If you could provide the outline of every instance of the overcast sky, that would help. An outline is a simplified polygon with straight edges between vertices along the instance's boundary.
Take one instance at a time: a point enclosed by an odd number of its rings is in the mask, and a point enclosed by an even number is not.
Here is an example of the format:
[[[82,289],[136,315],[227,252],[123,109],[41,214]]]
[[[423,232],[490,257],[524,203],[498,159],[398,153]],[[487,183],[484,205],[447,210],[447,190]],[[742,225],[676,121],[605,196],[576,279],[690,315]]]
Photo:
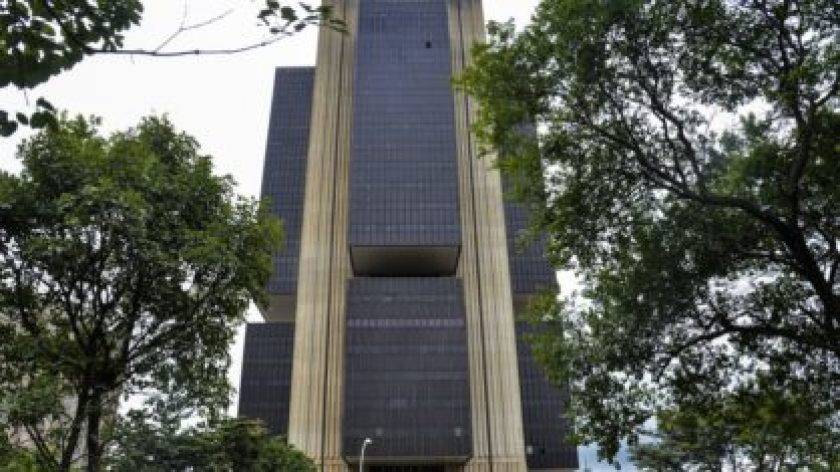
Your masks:
[[[102,117],[104,131],[124,129],[137,124],[140,118],[152,114],[167,114],[176,126],[197,138],[204,152],[213,156],[217,173],[232,175],[238,183],[240,194],[257,196],[259,192],[270,105],[274,68],[278,66],[314,65],[317,31],[309,29],[300,34],[264,48],[231,56],[190,56],[175,58],[153,58],[142,56],[96,56],[88,58],[71,70],[52,79],[42,87],[31,91],[0,90],[0,109],[12,110],[25,109],[39,97],[45,96],[56,106],[71,112]],[[183,21],[188,25],[198,23],[232,10],[224,19],[209,26],[182,34],[167,46],[167,50],[206,48],[227,48],[247,45],[263,39],[263,31],[256,23],[256,8],[261,2],[240,0],[146,0],[142,25],[127,33],[126,48],[154,49],[175,32]],[[528,21],[539,0],[484,0],[485,14],[488,20],[502,21],[513,18],[520,27]],[[19,171],[19,164],[13,156],[18,143],[31,133],[21,130],[11,138],[0,138],[0,169]],[[238,385],[242,346],[241,339],[232,350],[234,365],[230,375],[234,385]],[[580,466],[588,465],[594,471],[614,469],[596,466],[592,450],[583,449]],[[260,316],[253,308],[248,317],[256,321]]]

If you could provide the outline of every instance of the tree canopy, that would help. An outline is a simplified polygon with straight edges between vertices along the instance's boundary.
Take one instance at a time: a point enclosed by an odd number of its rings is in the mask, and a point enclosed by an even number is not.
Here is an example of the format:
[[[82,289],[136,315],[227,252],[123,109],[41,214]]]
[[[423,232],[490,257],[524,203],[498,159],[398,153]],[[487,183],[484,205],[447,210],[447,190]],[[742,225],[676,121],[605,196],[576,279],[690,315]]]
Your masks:
[[[572,385],[572,411],[580,441],[599,443],[605,457],[614,457],[623,438],[635,443],[656,418],[676,431],[690,419],[755,431],[755,425],[781,420],[804,404],[808,413],[776,445],[796,434],[810,447],[790,448],[786,461],[819,463],[837,444],[816,431],[837,432],[840,403],[840,163],[840,4],[831,0],[543,0],[531,25],[518,35],[510,24],[492,24],[489,43],[475,50],[475,61],[460,82],[481,104],[475,130],[514,185],[516,196],[531,203],[535,225],[549,234],[548,255],[557,268],[577,274],[582,290],[563,301],[543,300],[534,318],[548,324],[534,336],[535,350],[555,381]],[[738,410],[755,412],[751,425],[739,424]],[[745,434],[734,442],[742,447],[761,443]],[[520,131],[524,122],[537,124],[538,137]]]
[[[240,471],[257,472],[315,472],[315,465],[309,458],[282,439],[269,436],[261,424],[252,420],[242,419],[224,419],[213,427],[181,429],[165,423],[152,424],[140,415],[128,420],[120,427],[114,453],[109,465],[114,472],[185,472],[196,470],[211,472],[236,472]]]
[[[24,169],[20,175],[0,174],[0,407],[4,425],[35,448],[40,469],[66,471],[79,460],[82,442],[88,471],[98,471],[106,445],[112,436],[120,396],[143,393],[150,408],[164,405],[185,415],[216,419],[228,404],[230,391],[227,376],[229,346],[251,300],[264,301],[264,287],[271,270],[272,254],[280,239],[280,226],[256,201],[236,196],[232,178],[213,175],[211,158],[201,154],[195,139],[174,129],[165,118],[146,118],[136,128],[106,136],[99,134],[96,119],[62,118],[54,129],[44,129],[19,147]]]
[[[323,25],[335,28],[343,28],[343,21],[332,17],[330,6],[313,7],[306,3],[298,2],[293,5],[275,0],[264,0],[256,13],[258,22],[266,32],[265,39],[251,44],[235,44],[226,49],[214,50],[195,48],[188,50],[171,50],[166,47],[178,35],[223,19],[225,14],[194,24],[182,24],[170,37],[154,49],[124,49],[125,33],[142,22],[143,6],[142,0],[60,0],[8,0],[0,4],[0,88],[12,86],[25,90],[31,89],[72,68],[88,56],[96,54],[123,54],[165,56],[208,54],[229,54],[266,46],[312,25]],[[49,101],[41,97],[36,102],[35,111],[30,114],[0,109],[0,136],[9,136],[21,125],[30,125],[37,128],[55,124],[55,110]]]

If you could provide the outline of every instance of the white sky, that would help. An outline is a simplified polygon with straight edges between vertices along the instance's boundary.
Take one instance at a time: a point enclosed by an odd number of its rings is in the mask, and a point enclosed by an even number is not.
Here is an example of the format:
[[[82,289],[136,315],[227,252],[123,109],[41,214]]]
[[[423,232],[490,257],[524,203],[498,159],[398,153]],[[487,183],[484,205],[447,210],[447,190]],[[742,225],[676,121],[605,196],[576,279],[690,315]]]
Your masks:
[[[317,31],[313,28],[271,46],[231,56],[190,56],[175,58],[159,58],[106,55],[90,57],[71,70],[51,79],[47,84],[26,93],[9,89],[0,90],[0,109],[12,110],[25,109],[40,96],[47,97],[53,104],[74,114],[102,116],[105,132],[134,126],[142,116],[167,113],[176,127],[198,138],[204,152],[213,155],[217,173],[232,175],[239,184],[239,194],[257,196],[259,192],[275,66],[314,65]],[[262,39],[264,31],[257,25],[256,14],[260,1],[232,0],[146,0],[142,25],[127,33],[126,48],[154,49],[177,30],[186,11],[186,24],[198,23],[232,9],[233,13],[211,26],[185,33],[167,46],[167,50],[206,48],[225,48],[246,45]],[[539,0],[484,0],[486,19],[503,21],[513,17],[518,25],[526,24]],[[10,138],[0,138],[0,169],[16,171],[21,167],[13,156],[18,143],[31,133],[24,129]],[[231,381],[238,386],[242,344],[240,339],[232,350],[234,364],[230,374]],[[590,450],[580,460],[597,471]],[[248,317],[254,321],[260,317],[253,308]]]

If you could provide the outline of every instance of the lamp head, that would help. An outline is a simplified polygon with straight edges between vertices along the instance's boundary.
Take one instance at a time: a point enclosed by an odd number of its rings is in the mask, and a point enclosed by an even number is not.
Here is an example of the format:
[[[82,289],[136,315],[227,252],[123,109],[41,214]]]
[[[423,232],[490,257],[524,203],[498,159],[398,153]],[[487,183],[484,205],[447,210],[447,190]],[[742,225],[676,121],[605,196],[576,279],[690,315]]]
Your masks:
[[[373,443],[373,440],[369,438],[365,438],[364,441],[364,445],[369,445]]]

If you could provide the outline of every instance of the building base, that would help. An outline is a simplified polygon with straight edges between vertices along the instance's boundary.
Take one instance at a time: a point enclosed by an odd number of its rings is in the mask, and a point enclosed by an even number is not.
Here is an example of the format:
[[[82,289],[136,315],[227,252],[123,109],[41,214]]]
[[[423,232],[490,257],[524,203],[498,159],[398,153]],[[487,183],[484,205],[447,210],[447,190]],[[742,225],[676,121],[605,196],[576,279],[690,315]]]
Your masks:
[[[464,468],[464,472],[528,472],[528,470],[523,459],[515,458],[495,458],[491,461],[487,458],[475,458],[468,463]]]
[[[318,470],[322,472],[349,472],[353,469],[342,459],[327,459]]]

